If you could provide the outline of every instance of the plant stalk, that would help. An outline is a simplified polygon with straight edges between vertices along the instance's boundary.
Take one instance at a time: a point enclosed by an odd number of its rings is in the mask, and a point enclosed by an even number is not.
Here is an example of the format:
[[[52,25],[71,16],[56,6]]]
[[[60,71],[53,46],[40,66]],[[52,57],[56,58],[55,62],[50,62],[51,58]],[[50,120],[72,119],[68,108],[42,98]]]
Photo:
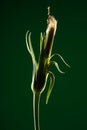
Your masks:
[[[33,109],[34,123],[34,129],[36,130],[40,130],[39,116],[39,109],[40,97],[40,93],[37,92],[33,92]]]

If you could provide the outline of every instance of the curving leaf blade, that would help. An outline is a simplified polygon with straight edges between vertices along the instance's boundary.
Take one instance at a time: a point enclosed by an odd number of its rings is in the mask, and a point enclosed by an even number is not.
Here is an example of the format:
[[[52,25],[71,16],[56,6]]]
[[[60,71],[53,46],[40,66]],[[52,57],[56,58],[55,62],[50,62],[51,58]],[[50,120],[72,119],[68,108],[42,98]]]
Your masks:
[[[61,55],[57,53],[56,53],[52,55],[50,59],[51,59],[56,56],[60,57],[60,58],[66,66],[70,68],[70,65],[68,65]]]
[[[62,74],[66,73],[62,71],[59,66],[57,62],[53,61],[51,61],[49,66],[54,65],[55,65],[55,66],[60,73]]]
[[[55,79],[55,78],[54,74],[50,71],[48,73],[50,77],[50,83],[47,94],[46,99],[46,104],[47,104],[52,91],[54,85]]]
[[[26,36],[26,44],[28,51],[32,58],[33,64],[36,64],[35,56],[32,45],[31,38],[31,32],[27,31]]]

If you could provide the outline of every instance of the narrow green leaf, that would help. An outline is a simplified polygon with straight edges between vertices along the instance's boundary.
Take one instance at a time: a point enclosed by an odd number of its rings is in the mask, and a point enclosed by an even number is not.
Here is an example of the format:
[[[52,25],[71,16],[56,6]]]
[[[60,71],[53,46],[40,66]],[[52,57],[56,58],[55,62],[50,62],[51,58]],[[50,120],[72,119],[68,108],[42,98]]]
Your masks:
[[[47,104],[52,91],[54,85],[55,79],[54,75],[50,70],[48,73],[50,77],[50,83],[47,94],[46,99],[46,104]]]
[[[27,49],[31,56],[31,52],[28,39],[29,33],[29,31],[27,31],[26,34],[26,43]]]
[[[40,54],[42,49],[43,37],[42,32],[41,31],[40,38]]]
[[[26,36],[26,44],[28,51],[32,58],[33,63],[36,64],[35,56],[32,45],[31,38],[31,32],[27,31]]]
[[[48,66],[54,65],[55,65],[55,66],[60,73],[62,74],[66,73],[62,71],[59,67],[58,63],[54,61],[50,61],[50,65]]]
[[[70,68],[70,65],[68,65],[61,55],[57,53],[53,54],[50,58],[51,59],[56,56],[60,57],[60,58],[66,66]]]

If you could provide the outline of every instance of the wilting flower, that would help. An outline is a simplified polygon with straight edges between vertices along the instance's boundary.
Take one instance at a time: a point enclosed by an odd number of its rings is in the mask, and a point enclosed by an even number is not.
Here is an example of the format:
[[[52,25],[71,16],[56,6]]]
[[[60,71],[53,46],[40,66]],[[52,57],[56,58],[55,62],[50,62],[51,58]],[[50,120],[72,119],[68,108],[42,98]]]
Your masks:
[[[54,56],[58,56],[65,64],[66,66],[70,67],[64,60],[60,54],[55,54],[51,55],[52,51],[53,44],[54,40],[54,35],[55,37],[57,27],[57,23],[56,19],[52,16],[49,15],[47,21],[47,26],[46,33],[43,35],[41,32],[40,39],[40,52],[38,62],[36,61],[35,56],[32,45],[31,40],[31,33],[28,32],[30,31],[27,31],[26,36],[26,43],[28,51],[30,54],[32,59],[33,65],[32,82],[31,86],[33,93],[33,101],[34,117],[34,122],[35,130],[39,130],[40,129],[39,124],[39,102],[40,96],[43,91],[45,88],[47,81],[48,76],[50,76],[50,83],[47,94],[46,99],[46,104],[47,104],[51,93],[54,85],[55,78],[53,73],[49,70],[50,68],[50,66],[55,65],[55,66],[60,73],[64,73],[64,72],[60,70],[58,63],[54,61],[51,61],[51,60]]]
[[[47,26],[48,24],[47,28],[45,36],[44,34],[43,36],[41,32],[40,41],[40,53],[38,63],[36,61],[34,53],[32,46],[31,39],[31,33],[29,33],[29,30],[26,34],[26,42],[27,48],[32,58],[33,64],[33,69],[32,82],[31,87],[34,92],[42,93],[42,92],[45,88],[45,87],[47,80],[49,74],[50,78],[50,84],[47,95],[46,102],[47,103],[53,87],[55,78],[52,72],[50,70],[49,72],[49,67],[54,64],[59,72],[61,73],[65,73],[64,72],[60,70],[58,63],[57,63],[54,61],[49,61],[55,56],[59,56],[64,63],[69,67],[69,66],[64,60],[61,55],[57,54],[55,54],[51,55],[52,51],[53,44],[54,38],[56,31],[57,27],[57,23],[56,19],[52,16],[49,15],[47,21]]]
[[[50,57],[51,55],[53,43],[54,37],[56,32],[57,26],[57,22],[53,16],[49,16],[47,20],[48,27],[47,27],[45,39],[45,46],[44,44],[45,48],[44,46],[47,57]]]

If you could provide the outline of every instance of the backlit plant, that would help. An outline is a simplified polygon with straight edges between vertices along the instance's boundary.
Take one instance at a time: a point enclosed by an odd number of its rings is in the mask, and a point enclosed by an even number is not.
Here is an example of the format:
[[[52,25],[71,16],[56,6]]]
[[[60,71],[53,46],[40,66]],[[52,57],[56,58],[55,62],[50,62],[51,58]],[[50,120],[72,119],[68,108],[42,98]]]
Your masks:
[[[50,79],[50,83],[47,94],[46,99],[46,104],[47,104],[51,93],[54,85],[55,78],[54,74],[50,71],[50,66],[55,65],[55,66],[59,72],[63,74],[64,72],[61,70],[60,69],[58,63],[54,61],[51,61],[54,56],[58,56],[63,62],[66,66],[70,67],[65,61],[60,54],[57,53],[52,55],[52,50],[54,39],[54,35],[55,37],[57,26],[57,22],[53,15],[52,17],[50,14],[50,9],[48,6],[48,11],[47,26],[46,33],[44,34],[41,33],[40,36],[40,52],[38,61],[36,61],[35,55],[33,49],[31,41],[31,32],[27,31],[26,36],[26,43],[28,51],[31,56],[33,64],[33,68],[32,79],[31,87],[33,94],[33,107],[34,123],[34,129],[36,130],[40,130],[39,117],[39,106],[41,94],[44,90],[45,89],[48,77],[49,75]]]

